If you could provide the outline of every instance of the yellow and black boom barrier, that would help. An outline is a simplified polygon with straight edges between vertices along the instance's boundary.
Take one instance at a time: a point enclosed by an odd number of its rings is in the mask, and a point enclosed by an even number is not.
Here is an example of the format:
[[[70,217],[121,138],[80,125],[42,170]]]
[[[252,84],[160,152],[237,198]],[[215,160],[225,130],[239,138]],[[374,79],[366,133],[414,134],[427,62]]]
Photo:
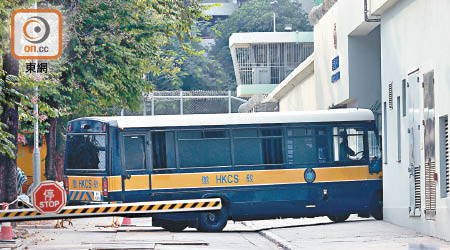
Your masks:
[[[220,210],[222,207],[221,198],[210,198],[208,199],[182,200],[156,201],[146,202],[110,204],[87,205],[75,206],[66,206],[58,214],[42,214],[38,212],[33,208],[27,209],[0,210],[0,222],[24,221],[31,220],[44,220],[53,219],[76,218],[115,216],[129,216],[129,217],[146,215],[162,213],[185,212],[194,212],[201,211]]]

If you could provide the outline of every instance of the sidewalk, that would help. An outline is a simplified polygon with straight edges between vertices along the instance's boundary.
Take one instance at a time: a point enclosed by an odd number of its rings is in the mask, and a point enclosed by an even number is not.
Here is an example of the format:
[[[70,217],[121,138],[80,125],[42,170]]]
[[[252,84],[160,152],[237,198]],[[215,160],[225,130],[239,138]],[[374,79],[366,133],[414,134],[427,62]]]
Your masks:
[[[360,218],[353,214],[345,223],[333,223],[326,217],[295,219],[285,219],[244,222],[248,225],[263,232],[269,232],[282,239],[289,245],[286,249],[340,249],[344,250],[357,249],[444,249],[450,249],[450,242],[423,235],[410,229],[394,225],[390,223],[382,221],[377,221],[372,218]]]

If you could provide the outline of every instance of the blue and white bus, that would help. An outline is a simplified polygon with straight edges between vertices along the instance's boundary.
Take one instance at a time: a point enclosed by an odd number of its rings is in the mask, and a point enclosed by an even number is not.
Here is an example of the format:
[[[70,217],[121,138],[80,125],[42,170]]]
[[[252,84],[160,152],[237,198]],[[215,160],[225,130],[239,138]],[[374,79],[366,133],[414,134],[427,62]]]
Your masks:
[[[373,113],[364,109],[338,109],[334,110],[303,112],[219,114],[163,116],[135,116],[79,118],[68,123],[65,164],[65,186],[70,204],[77,204],[101,202],[129,202],[210,198],[222,199],[223,208],[219,211],[162,214],[153,215],[152,223],[172,231],[179,231],[189,226],[197,228],[201,231],[221,231],[229,219],[237,221],[278,218],[327,216],[333,221],[338,222],[346,220],[350,214],[357,214],[362,217],[382,218],[382,173],[377,133]]]

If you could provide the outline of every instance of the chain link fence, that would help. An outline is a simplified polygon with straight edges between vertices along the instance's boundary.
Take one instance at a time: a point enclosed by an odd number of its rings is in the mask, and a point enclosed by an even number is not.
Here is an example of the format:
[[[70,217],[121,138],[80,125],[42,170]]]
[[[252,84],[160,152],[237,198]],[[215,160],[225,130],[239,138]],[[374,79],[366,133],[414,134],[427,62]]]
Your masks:
[[[237,113],[240,105],[246,102],[247,100],[235,97],[236,93],[235,91],[204,91],[200,90],[192,91],[183,91],[155,91],[143,95],[143,101],[142,110],[139,112],[131,112],[127,110],[122,110],[121,115],[171,115],[194,114],[205,114],[228,113]]]

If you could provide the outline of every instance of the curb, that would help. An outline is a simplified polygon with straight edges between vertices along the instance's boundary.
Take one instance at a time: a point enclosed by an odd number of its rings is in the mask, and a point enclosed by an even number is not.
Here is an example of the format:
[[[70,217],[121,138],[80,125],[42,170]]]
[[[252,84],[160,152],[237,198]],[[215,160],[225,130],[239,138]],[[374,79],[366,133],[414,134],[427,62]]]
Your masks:
[[[259,234],[263,237],[267,239],[280,247],[285,250],[296,250],[296,248],[289,243],[289,242],[275,234],[269,231],[264,231],[266,230],[256,228],[253,223],[249,222],[241,221],[243,222],[239,222],[245,226],[250,228]]]

